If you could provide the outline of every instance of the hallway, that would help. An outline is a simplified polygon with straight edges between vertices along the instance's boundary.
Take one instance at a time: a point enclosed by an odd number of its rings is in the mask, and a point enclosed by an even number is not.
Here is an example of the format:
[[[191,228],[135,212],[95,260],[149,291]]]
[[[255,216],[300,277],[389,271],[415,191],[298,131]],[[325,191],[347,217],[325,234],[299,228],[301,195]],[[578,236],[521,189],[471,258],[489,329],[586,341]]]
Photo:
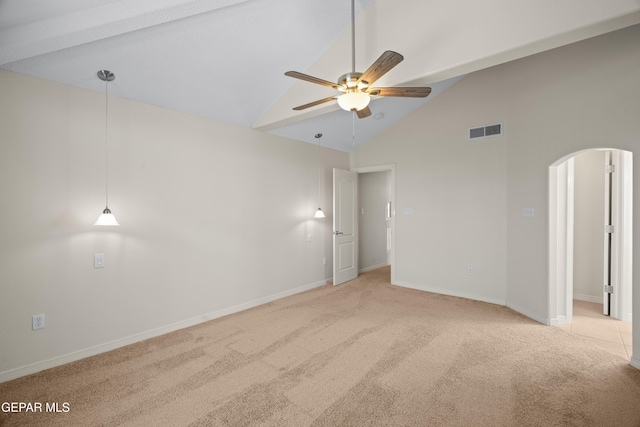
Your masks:
[[[573,319],[572,323],[560,324],[560,328],[571,334],[577,335],[615,354],[630,360],[632,353],[632,324],[619,321],[603,315],[602,312],[602,304],[587,302],[578,300],[574,300],[573,313]]]

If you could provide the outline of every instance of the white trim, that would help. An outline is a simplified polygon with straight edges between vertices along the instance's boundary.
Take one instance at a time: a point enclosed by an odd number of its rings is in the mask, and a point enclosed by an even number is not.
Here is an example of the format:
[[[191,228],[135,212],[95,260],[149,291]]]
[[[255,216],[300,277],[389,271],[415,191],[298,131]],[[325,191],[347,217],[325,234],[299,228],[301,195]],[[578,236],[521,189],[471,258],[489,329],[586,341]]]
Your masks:
[[[365,272],[383,267],[391,265],[388,263],[382,263],[372,266],[366,267],[362,269],[359,270],[359,273]]]
[[[39,362],[5,371],[0,373],[0,383],[8,381],[58,366],[93,356],[131,344],[179,330],[255,307],[283,298],[303,292],[325,285],[328,280],[321,281],[299,287],[230,307],[198,316],[158,328],[147,331],[116,340],[94,346]]]
[[[632,356],[630,362],[631,366],[632,366],[637,369],[640,370],[640,358],[636,357],[637,356]]]
[[[506,301],[504,299],[496,298],[492,298],[481,295],[465,292],[453,291],[449,289],[426,285],[419,285],[406,282],[394,281],[393,285],[417,290],[439,294],[457,297],[504,306],[506,305]]]
[[[569,323],[572,317],[573,281],[572,263],[573,225],[573,193],[573,173],[571,169],[571,161],[579,154],[593,150],[613,152],[621,158],[614,176],[619,180],[616,207],[621,206],[618,237],[618,243],[615,248],[620,255],[614,269],[616,282],[619,290],[612,304],[612,317],[625,321],[631,321],[624,315],[632,312],[631,294],[633,286],[632,269],[632,167],[632,152],[613,148],[597,148],[578,151],[564,156],[549,167],[549,205],[548,220],[549,230],[548,265],[549,269],[548,288],[548,325],[557,322],[560,315],[565,314]]]
[[[602,304],[603,302],[602,296],[596,296],[581,294],[574,294],[573,299],[588,302]]]

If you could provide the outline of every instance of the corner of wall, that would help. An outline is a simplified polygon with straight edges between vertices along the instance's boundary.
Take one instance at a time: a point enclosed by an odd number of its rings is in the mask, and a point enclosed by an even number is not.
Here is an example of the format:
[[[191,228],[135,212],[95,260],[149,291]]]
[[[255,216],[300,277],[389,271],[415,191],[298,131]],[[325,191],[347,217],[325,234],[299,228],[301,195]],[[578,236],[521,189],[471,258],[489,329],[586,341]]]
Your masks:
[[[528,309],[526,309],[516,304],[512,303],[507,301],[506,306],[511,309],[535,321],[544,325],[551,326],[558,326],[560,320],[556,318],[547,318],[546,316],[542,316]]]

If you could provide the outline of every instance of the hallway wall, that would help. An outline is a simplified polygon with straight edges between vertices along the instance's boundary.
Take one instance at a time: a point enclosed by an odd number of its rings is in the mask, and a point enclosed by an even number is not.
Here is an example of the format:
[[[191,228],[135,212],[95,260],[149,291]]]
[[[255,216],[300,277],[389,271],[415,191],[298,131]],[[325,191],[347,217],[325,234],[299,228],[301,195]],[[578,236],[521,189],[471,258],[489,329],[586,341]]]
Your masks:
[[[604,246],[605,174],[604,169],[606,152],[602,150],[593,150],[577,155],[574,160],[574,257],[573,274],[574,278],[573,287],[575,299],[602,304],[603,299],[604,255]]]

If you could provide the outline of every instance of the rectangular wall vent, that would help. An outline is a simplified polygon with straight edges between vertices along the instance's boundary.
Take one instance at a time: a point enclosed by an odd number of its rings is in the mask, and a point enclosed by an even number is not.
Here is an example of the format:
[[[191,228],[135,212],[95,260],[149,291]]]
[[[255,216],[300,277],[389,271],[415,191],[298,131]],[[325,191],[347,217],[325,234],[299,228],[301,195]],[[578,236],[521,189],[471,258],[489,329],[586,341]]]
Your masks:
[[[502,123],[494,124],[479,127],[471,128],[469,130],[469,139],[475,139],[488,137],[492,136],[501,135],[502,133]]]

